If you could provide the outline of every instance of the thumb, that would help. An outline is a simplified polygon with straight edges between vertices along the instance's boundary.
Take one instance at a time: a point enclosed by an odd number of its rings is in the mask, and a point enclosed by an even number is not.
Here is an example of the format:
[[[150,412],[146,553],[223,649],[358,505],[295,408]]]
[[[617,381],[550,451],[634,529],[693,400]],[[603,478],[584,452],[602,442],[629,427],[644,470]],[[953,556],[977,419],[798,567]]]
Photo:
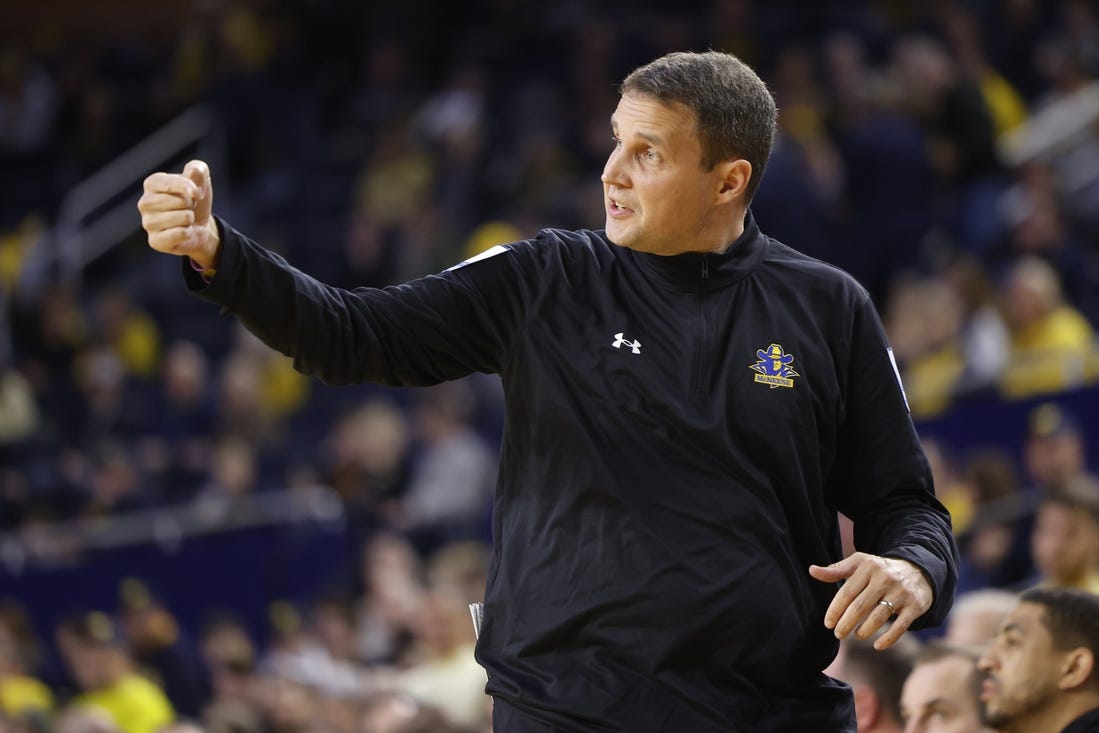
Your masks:
[[[840,561],[826,566],[811,565],[809,568],[809,573],[813,578],[825,582],[835,582],[850,577],[862,562],[859,553],[855,553]]]
[[[184,166],[183,175],[191,180],[197,186],[201,189],[205,187],[209,180],[210,174],[208,166],[204,161],[198,160],[191,160]]]
[[[195,223],[201,225],[206,223],[211,216],[213,194],[210,170],[205,162],[200,160],[191,160],[184,166],[183,175],[193,182],[199,190],[199,194],[195,204]]]

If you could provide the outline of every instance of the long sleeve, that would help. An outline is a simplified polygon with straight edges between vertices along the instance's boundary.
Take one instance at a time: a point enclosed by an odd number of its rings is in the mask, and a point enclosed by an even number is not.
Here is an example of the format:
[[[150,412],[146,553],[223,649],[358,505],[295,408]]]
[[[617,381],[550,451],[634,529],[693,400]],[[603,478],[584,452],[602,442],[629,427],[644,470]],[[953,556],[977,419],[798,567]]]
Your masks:
[[[236,316],[244,326],[271,347],[293,358],[295,368],[331,384],[374,381],[397,386],[422,386],[460,377],[475,371],[500,372],[508,356],[510,343],[522,317],[521,283],[511,249],[501,248],[501,254],[394,287],[345,290],[328,286],[291,267],[283,258],[260,247],[219,220],[221,254],[217,275],[208,284],[185,264],[183,273],[189,287],[197,296],[222,307],[222,312]]]
[[[844,423],[839,435],[838,452],[828,487],[834,505],[854,522],[856,548],[865,552],[908,560],[922,569],[933,586],[934,602],[929,611],[914,624],[915,628],[942,623],[952,604],[957,575],[958,553],[948,512],[935,496],[931,473],[910,417],[899,380],[891,359],[884,330],[873,306],[867,298],[857,310],[851,327]]]

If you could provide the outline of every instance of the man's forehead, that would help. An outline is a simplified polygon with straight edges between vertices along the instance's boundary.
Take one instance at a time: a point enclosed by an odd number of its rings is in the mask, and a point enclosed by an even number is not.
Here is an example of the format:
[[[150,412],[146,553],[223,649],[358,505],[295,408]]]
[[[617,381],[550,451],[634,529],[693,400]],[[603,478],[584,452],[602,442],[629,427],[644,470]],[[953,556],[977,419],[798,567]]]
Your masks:
[[[1024,601],[1019,603],[1009,614],[1001,626],[1001,631],[1017,631],[1025,634],[1029,634],[1044,627],[1044,605]]]
[[[611,119],[612,126],[626,123],[657,127],[671,127],[693,133],[695,112],[682,103],[670,100],[663,100],[646,94],[628,93],[621,97]]]
[[[966,691],[962,685],[964,678],[975,670],[976,666],[974,661],[965,657],[957,655],[951,655],[918,664],[912,674],[914,678],[923,678],[927,679],[929,689],[933,690],[936,696],[948,696],[955,691]]]

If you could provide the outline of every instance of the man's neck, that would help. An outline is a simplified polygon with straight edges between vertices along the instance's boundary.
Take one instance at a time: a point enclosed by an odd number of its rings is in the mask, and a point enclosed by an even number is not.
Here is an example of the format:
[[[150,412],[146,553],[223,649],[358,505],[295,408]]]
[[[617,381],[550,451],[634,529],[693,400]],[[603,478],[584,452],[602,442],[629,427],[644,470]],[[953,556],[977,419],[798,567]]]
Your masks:
[[[714,210],[698,230],[690,245],[684,246],[681,242],[675,245],[678,249],[659,253],[668,255],[681,254],[691,252],[709,254],[722,254],[728,250],[733,242],[740,238],[746,229],[747,209],[740,209],[731,215],[724,211]]]

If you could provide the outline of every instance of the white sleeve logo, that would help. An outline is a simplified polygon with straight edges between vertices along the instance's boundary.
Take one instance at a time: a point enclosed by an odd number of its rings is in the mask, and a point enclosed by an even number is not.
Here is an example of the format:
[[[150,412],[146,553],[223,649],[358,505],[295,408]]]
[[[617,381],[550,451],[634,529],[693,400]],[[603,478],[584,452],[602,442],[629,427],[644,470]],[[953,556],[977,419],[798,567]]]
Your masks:
[[[892,347],[887,347],[887,352],[903,398],[908,411],[911,412],[897,363]]]
[[[503,253],[510,249],[505,245],[496,245],[481,253],[459,263],[445,270],[444,272],[449,272]]]

